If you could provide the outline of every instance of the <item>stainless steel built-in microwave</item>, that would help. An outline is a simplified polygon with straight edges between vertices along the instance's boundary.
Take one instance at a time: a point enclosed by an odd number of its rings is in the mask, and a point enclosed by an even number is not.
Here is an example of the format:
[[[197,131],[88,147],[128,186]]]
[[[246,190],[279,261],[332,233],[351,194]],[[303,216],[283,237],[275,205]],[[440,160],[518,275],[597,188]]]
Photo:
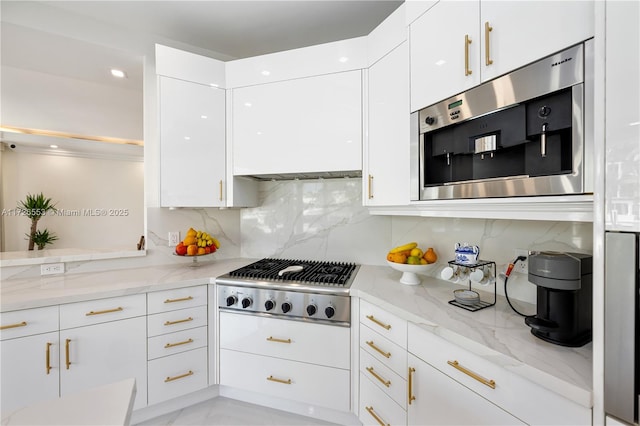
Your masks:
[[[500,77],[412,114],[411,163],[411,200],[419,200],[581,194],[592,193],[593,115],[593,41],[589,40]]]

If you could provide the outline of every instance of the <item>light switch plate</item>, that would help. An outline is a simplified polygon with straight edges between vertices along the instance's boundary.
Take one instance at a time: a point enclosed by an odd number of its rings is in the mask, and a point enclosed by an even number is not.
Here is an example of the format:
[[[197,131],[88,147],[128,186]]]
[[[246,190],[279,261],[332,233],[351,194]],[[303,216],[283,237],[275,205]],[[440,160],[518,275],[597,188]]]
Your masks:
[[[59,274],[64,273],[64,263],[52,263],[48,264],[42,264],[41,267],[41,275],[46,275]]]

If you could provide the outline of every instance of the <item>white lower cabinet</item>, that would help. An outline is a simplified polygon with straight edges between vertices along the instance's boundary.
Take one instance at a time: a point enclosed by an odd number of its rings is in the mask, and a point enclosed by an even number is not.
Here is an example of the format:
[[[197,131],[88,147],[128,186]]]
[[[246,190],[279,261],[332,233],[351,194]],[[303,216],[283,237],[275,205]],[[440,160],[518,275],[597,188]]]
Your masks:
[[[440,371],[410,353],[408,362],[412,370],[411,396],[416,397],[407,408],[408,425],[508,425],[525,424],[516,418]]]
[[[363,425],[406,425],[407,421],[407,414],[404,406],[399,405],[393,400],[371,380],[361,372],[360,375],[360,395],[359,418]]]
[[[207,347],[191,350],[174,355],[160,358],[149,361],[148,369],[149,405],[155,404],[205,388],[208,382],[207,363]]]
[[[220,359],[219,370],[220,384],[282,398],[329,408],[340,411],[350,411],[350,329],[345,327],[221,312],[219,317],[220,331]]]

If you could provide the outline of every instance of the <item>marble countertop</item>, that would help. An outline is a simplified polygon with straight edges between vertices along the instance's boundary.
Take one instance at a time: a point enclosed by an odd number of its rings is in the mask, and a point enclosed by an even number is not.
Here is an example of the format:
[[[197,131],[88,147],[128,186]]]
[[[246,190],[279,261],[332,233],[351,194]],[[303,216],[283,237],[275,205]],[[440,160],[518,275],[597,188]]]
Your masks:
[[[421,285],[409,286],[399,283],[401,273],[386,266],[372,266],[362,265],[351,287],[351,295],[359,297],[420,326],[457,345],[483,358],[586,407],[592,407],[592,343],[579,348],[562,347],[542,341],[531,334],[523,319],[511,310],[503,297],[499,296],[495,306],[472,313],[447,303],[453,298],[453,290],[461,286],[423,275]],[[214,282],[215,277],[253,262],[256,259],[232,259],[198,263],[197,268],[186,264],[124,269],[101,272],[83,273],[3,280],[0,290],[0,312],[39,307],[102,298],[147,292]],[[518,303],[522,311],[534,313],[536,309],[533,305]],[[483,300],[492,300],[493,295],[481,294]]]

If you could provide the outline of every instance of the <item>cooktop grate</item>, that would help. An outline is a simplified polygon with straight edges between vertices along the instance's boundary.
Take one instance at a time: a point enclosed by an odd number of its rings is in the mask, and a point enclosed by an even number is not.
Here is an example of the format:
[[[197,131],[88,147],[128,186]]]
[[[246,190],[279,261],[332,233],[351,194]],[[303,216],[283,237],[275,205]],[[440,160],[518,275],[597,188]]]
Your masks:
[[[265,258],[244,267],[231,271],[228,275],[234,278],[240,279],[257,280],[266,280],[280,282],[289,282],[293,281],[317,285],[345,286],[351,276],[357,265],[352,263],[319,261],[311,261],[288,259],[283,259]],[[303,268],[299,271],[279,273],[289,267],[296,267],[298,266]]]

